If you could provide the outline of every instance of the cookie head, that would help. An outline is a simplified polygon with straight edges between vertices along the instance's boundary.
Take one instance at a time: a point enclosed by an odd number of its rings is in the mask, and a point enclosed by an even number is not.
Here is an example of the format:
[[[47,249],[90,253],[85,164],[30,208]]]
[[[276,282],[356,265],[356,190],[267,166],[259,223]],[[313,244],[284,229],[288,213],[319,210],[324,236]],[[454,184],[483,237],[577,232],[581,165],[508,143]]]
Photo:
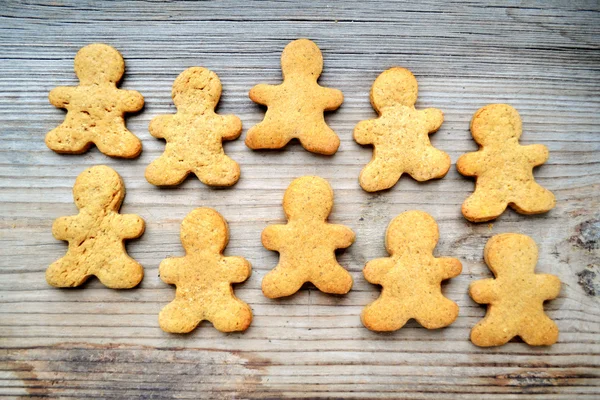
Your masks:
[[[123,200],[125,192],[123,182],[118,174],[112,169],[106,166],[95,166],[86,170],[77,177],[73,190],[74,200],[79,209],[86,207],[114,210],[118,210]]]
[[[416,79],[410,71],[404,68],[394,67],[385,71],[378,76],[373,85],[371,91],[371,102],[375,110],[380,111],[388,107],[403,105],[409,107],[413,107],[417,101],[418,91],[418,84]]]
[[[321,51],[315,43],[307,39],[298,39],[288,44],[283,51],[281,58],[282,71],[284,77],[291,75],[299,75],[310,76],[316,81],[322,72],[323,66],[323,59]]]
[[[510,139],[517,139],[521,136],[522,130],[522,124],[521,119],[516,109],[507,104],[492,104],[481,108],[475,114],[471,122],[471,129],[472,135],[476,142],[483,146],[498,143],[502,143]]]
[[[174,103],[178,109],[185,108],[214,109],[219,101],[221,94],[222,86],[217,74],[205,68],[199,67],[191,67],[182,72],[176,79],[173,85],[172,95]]]
[[[319,177],[313,176],[305,176],[294,180],[290,185],[284,194],[283,205],[286,216],[290,219],[312,219],[325,220],[329,215],[331,211],[333,203],[333,192],[327,181]]]
[[[392,220],[387,230],[386,237],[386,248],[390,254],[399,253],[404,249],[408,248],[413,253],[431,254],[433,251],[439,239],[439,233],[437,225],[435,221],[429,214],[419,211],[409,211],[401,214]]]
[[[228,240],[228,230],[226,222],[218,212],[210,208],[197,208],[188,214],[184,219],[181,226],[181,240],[183,245],[187,252],[194,252],[205,249],[215,253],[219,253],[226,247]]]
[[[514,276],[518,276],[535,273],[534,272],[538,257],[538,249],[535,241],[526,235],[508,233],[494,236],[487,243],[485,247],[484,254],[486,263],[496,276],[509,273]]]
[[[117,50],[110,46],[103,44],[91,44],[80,49],[76,55],[74,63],[75,67],[75,71],[81,83],[85,85],[111,83],[116,84],[122,78],[124,71],[124,61],[122,56]]]

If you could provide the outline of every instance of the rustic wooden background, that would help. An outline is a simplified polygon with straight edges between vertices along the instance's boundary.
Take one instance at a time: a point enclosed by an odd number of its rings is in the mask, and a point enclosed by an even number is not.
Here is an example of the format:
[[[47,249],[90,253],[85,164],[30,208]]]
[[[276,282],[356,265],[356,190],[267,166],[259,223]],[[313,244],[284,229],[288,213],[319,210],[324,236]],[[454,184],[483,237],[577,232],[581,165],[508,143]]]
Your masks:
[[[413,4],[387,1],[309,2],[189,2],[4,1],[0,10],[0,396],[151,398],[289,398],[312,397],[476,399],[518,397],[598,399],[600,394],[600,7],[597,1],[510,2],[424,1]],[[537,181],[557,194],[558,206],[546,215],[529,217],[509,211],[492,224],[471,224],[460,215],[460,205],[473,189],[473,182],[452,170],[443,180],[420,184],[405,176],[394,189],[374,195],[361,191],[356,178],[372,152],[352,141],[352,129],[358,121],[374,117],[367,93],[379,72],[396,65],[412,69],[420,84],[418,107],[442,108],[446,120],[431,142],[456,160],[461,154],[476,149],[468,129],[470,118],[481,105],[505,101],[518,108],[524,123],[523,144],[542,143],[550,147],[550,161],[536,170]],[[460,305],[460,316],[449,328],[429,332],[412,322],[398,332],[383,335],[366,330],[358,319],[362,308],[378,296],[379,288],[366,282],[360,273],[366,261],[384,255],[383,237],[388,221],[401,212],[416,209],[427,211],[438,221],[442,237],[435,254],[457,257],[463,262],[463,274],[444,285],[444,293]],[[77,213],[70,194],[75,178],[85,167],[106,163],[122,174],[128,191],[122,212],[139,214],[148,222],[144,237],[127,245],[129,253],[145,266],[146,276],[139,289],[112,291],[92,280],[81,289],[61,290],[47,286],[43,273],[48,265],[64,254],[67,246],[51,237],[52,220]],[[174,288],[158,279],[158,262],[170,255],[182,255],[178,227],[186,213],[199,206],[215,207],[229,221],[232,237],[226,254],[245,256],[254,265],[252,278],[235,288],[238,296],[250,304],[256,317],[245,333],[221,334],[206,322],[188,336],[166,334],[158,327],[157,314],[174,297]],[[245,125],[242,138],[226,145],[226,152],[242,165],[242,179],[231,189],[214,190],[191,178],[175,189],[159,189],[144,181],[144,168],[163,151],[165,143],[150,136],[146,127],[153,116],[175,112],[169,95],[174,78],[189,66],[205,66],[217,72],[224,84],[220,112],[238,114]],[[308,286],[290,298],[269,301],[260,291],[261,278],[277,263],[277,255],[261,247],[260,234],[266,225],[285,221],[280,204],[284,190],[294,177],[315,173],[329,180],[336,194],[331,221],[351,226],[357,234],[356,243],[338,257],[356,279],[348,296],[327,296]],[[545,307],[560,327],[560,341],[550,348],[532,348],[516,340],[500,348],[478,349],[468,341],[470,329],[486,312],[469,298],[466,290],[471,281],[491,276],[481,257],[487,238],[502,232],[519,232],[532,236],[540,247],[539,271],[558,275],[564,284],[560,296]],[[80,156],[59,156],[44,145],[44,134],[62,121],[65,113],[48,104],[47,95],[54,86],[78,84],[71,65],[78,48],[93,42],[109,43],[124,53],[127,69],[122,88],[139,90],[146,98],[145,110],[127,119],[128,127],[144,141],[143,155],[135,160],[110,159],[94,149]],[[242,143],[247,129],[262,119],[264,111],[248,99],[247,92],[255,84],[280,82],[280,52],[290,40],[308,36],[322,48],[326,65],[320,83],[344,91],[345,104],[326,118],[343,142],[334,157],[309,154],[296,143],[281,151],[253,152]]]

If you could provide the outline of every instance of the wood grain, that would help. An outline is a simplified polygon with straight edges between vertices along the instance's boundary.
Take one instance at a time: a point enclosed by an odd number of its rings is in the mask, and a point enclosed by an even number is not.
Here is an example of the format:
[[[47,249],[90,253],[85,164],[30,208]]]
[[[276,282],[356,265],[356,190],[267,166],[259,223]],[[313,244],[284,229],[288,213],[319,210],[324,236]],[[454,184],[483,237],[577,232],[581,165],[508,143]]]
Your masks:
[[[600,36],[600,8],[597,1],[502,2],[426,1],[410,3],[386,1],[304,2],[170,2],[22,1],[4,0],[0,6],[0,395],[5,397],[176,398],[328,398],[503,399],[520,397],[593,399],[600,397]],[[368,195],[358,186],[358,173],[371,156],[371,148],[358,146],[351,138],[355,123],[375,116],[367,98],[371,83],[380,72],[394,65],[410,68],[420,82],[419,106],[443,109],[446,120],[431,141],[453,159],[476,148],[467,128],[472,114],[485,103],[508,102],[523,116],[523,144],[542,143],[550,147],[550,161],[536,170],[537,181],[557,194],[558,206],[546,215],[527,217],[509,211],[492,224],[471,224],[460,215],[460,205],[473,189],[473,181],[458,175],[454,166],[443,180],[419,184],[405,176],[391,191]],[[220,112],[240,115],[245,131],[263,118],[263,110],[248,99],[247,92],[256,83],[280,82],[279,53],[289,41],[299,37],[313,38],[324,52],[325,68],[320,84],[343,90],[346,102],[326,119],[341,138],[340,151],[331,157],[309,154],[296,143],[281,151],[250,152],[241,139],[226,144],[226,152],[242,166],[242,179],[231,189],[215,190],[191,178],[176,189],[157,189],[144,180],[144,168],[162,153],[165,143],[150,136],[146,127],[153,116],[175,112],[169,95],[174,78],[188,66],[203,66],[214,70],[224,83]],[[379,288],[365,282],[361,272],[366,260],[384,256],[384,227],[400,212],[415,209],[427,211],[439,222],[441,238],[435,254],[460,258],[464,272],[444,286],[444,293],[461,306],[458,320],[447,329],[428,331],[411,322],[398,332],[380,335],[366,330],[359,321],[361,308],[378,296]],[[122,212],[139,214],[148,222],[144,237],[127,245],[129,253],[145,266],[146,276],[139,289],[112,291],[91,280],[83,289],[59,290],[47,286],[43,273],[50,263],[64,254],[67,247],[50,236],[53,219],[77,212],[70,193],[75,178],[86,166],[108,164],[122,174],[128,192]],[[182,255],[178,224],[191,209],[201,206],[215,207],[230,222],[231,242],[225,254],[244,256],[253,263],[253,277],[235,288],[238,296],[252,306],[256,319],[244,334],[221,334],[206,323],[187,336],[164,334],[156,323],[159,310],[174,298],[174,289],[158,279],[158,263],[168,255]],[[260,233],[265,226],[285,220],[280,205],[284,190],[294,177],[315,173],[329,180],[336,194],[331,221],[351,226],[357,234],[356,243],[338,257],[355,278],[355,288],[346,296],[327,296],[308,286],[293,297],[277,301],[265,298],[260,291],[260,279],[276,264],[277,255],[261,247]],[[122,87],[140,91],[146,98],[145,110],[127,119],[128,127],[144,141],[143,155],[135,160],[111,160],[94,149],[82,156],[60,156],[44,146],[44,134],[62,121],[65,113],[49,105],[46,94],[55,86],[77,84],[71,63],[78,48],[93,42],[109,43],[124,53],[127,69]],[[486,239],[500,232],[518,232],[532,236],[540,248],[539,271],[558,275],[564,284],[560,296],[545,307],[561,329],[559,343],[549,348],[533,348],[516,341],[499,348],[481,349],[468,342],[469,330],[486,312],[466,295],[469,282],[491,276],[482,259]]]

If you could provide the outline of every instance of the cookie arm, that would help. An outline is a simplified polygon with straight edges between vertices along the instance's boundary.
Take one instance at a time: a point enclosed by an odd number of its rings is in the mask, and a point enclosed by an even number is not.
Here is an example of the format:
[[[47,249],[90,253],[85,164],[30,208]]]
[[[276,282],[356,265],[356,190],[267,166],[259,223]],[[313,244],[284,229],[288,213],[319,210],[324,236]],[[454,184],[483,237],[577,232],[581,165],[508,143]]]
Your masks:
[[[354,242],[355,238],[355,233],[349,228],[343,225],[334,224],[329,225],[330,231],[330,236],[333,238],[335,247],[339,249],[342,248],[346,248],[350,246]]]
[[[277,251],[281,248],[282,242],[282,235],[285,235],[285,225],[272,225],[266,227],[263,231],[261,237],[262,242],[264,247],[270,250]]]
[[[249,95],[250,99],[256,103],[264,105],[268,105],[272,101],[275,87],[272,85],[264,84],[260,84],[255,86],[250,90]]]
[[[143,219],[137,215],[133,214],[125,214],[123,215],[118,215],[116,223],[115,229],[118,229],[119,236],[123,239],[134,239],[140,237],[143,233],[145,229],[145,224]]]
[[[385,258],[380,258],[372,260],[368,262],[363,270],[363,274],[366,280],[371,283],[376,284],[381,284],[383,278],[394,266],[394,262],[392,258],[389,257]]]
[[[242,131],[242,124],[241,119],[234,115],[224,115],[220,116],[221,120],[222,128],[221,127],[222,132],[223,132],[221,136],[223,140],[232,140],[237,139],[240,135]]]
[[[171,131],[170,126],[171,122],[175,116],[172,115],[159,115],[151,120],[149,127],[149,131],[152,136],[157,138],[168,139],[170,131]]]
[[[534,166],[538,166],[545,163],[549,157],[549,152],[546,146],[539,144],[524,146],[523,150],[524,150],[530,163]]]
[[[495,290],[495,279],[484,279],[471,283],[469,287],[469,294],[474,301],[480,304],[489,304],[498,299],[497,298]]]
[[[177,284],[180,276],[183,271],[181,270],[186,266],[182,263],[183,257],[170,257],[165,259],[160,263],[159,268],[159,276],[165,283],[170,284]]]
[[[353,134],[354,140],[359,144],[364,145],[373,144],[375,135],[374,133],[376,126],[376,120],[365,120],[361,121],[355,126]]]
[[[459,275],[462,271],[462,264],[458,259],[454,258],[447,257],[437,258],[438,264],[442,269],[442,280],[453,278]]]
[[[331,88],[326,88],[322,87],[323,94],[323,107],[325,111],[335,110],[340,107],[343,102],[344,98],[343,94],[340,90]]]
[[[432,133],[438,130],[441,126],[444,120],[443,113],[441,110],[434,108],[429,108],[420,111],[421,116],[424,118],[425,124],[427,128],[429,133]]]
[[[538,294],[539,294],[543,301],[555,299],[559,295],[561,288],[561,281],[557,276],[548,274],[541,274],[536,276]]]
[[[56,239],[61,240],[68,241],[73,234],[72,229],[70,229],[71,225],[76,222],[75,217],[71,216],[66,217],[62,217],[58,218],[53,222],[52,229],[52,234]]]
[[[134,112],[138,111],[142,109],[144,104],[144,98],[139,92],[131,90],[123,90],[119,89],[121,92],[121,98],[123,102],[122,105],[122,110],[125,112]]]
[[[481,154],[478,152],[472,152],[461,155],[456,164],[457,169],[462,175],[467,176],[476,176],[480,173],[479,170],[479,161]]]
[[[72,96],[76,88],[68,87],[58,87],[52,90],[51,90],[48,97],[51,104],[59,108],[65,108],[71,102]]]
[[[226,276],[227,280],[232,283],[239,283],[245,281],[251,274],[251,263],[242,257],[234,256],[233,256],[223,258],[224,264],[224,269]]]

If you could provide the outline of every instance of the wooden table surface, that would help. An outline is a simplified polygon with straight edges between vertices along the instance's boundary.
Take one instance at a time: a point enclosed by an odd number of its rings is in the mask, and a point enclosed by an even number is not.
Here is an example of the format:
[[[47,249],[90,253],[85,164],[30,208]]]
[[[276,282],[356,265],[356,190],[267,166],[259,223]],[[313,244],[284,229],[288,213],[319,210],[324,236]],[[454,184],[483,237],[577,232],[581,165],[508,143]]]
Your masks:
[[[294,398],[309,397],[477,399],[519,397],[597,399],[600,394],[600,10],[598,2],[449,2],[425,1],[409,4],[388,1],[308,2],[182,2],[10,1],[0,4],[0,396],[136,398]],[[543,216],[523,216],[509,210],[493,223],[473,224],[461,217],[460,205],[473,189],[473,181],[458,174],[454,165],[444,179],[420,184],[406,176],[391,190],[369,195],[358,186],[357,175],[373,154],[371,148],[358,146],[351,137],[356,122],[375,117],[368,98],[371,85],[380,72],[393,66],[407,67],[416,75],[421,89],[417,107],[437,107],[445,112],[445,123],[431,138],[435,146],[449,153],[454,164],[461,154],[477,149],[468,129],[472,114],[483,105],[505,101],[518,109],[523,120],[522,144],[543,143],[550,149],[550,160],[534,172],[539,183],[556,193],[557,207]],[[81,289],[61,290],[47,286],[44,273],[49,264],[63,255],[67,246],[50,235],[54,218],[77,213],[70,192],[76,176],[87,167],[108,164],[121,174],[128,190],[122,212],[140,214],[148,223],[145,235],[127,246],[129,253],[145,267],[146,275],[138,289],[111,291],[93,279]],[[412,321],[397,332],[384,334],[367,331],[358,318],[363,307],[378,296],[380,288],[365,281],[361,272],[366,261],[386,255],[383,243],[386,225],[400,212],[417,209],[427,211],[438,221],[441,238],[435,254],[460,258],[463,274],[443,285],[444,294],[460,305],[460,317],[449,328],[429,331]],[[179,235],[180,221],[193,207],[213,206],[229,221],[232,238],[225,254],[245,256],[254,265],[251,279],[235,287],[236,294],[253,308],[254,322],[245,333],[222,334],[205,322],[188,335],[167,334],[158,327],[157,312],[174,298],[174,289],[158,278],[158,265],[165,257],[183,255]],[[175,189],[158,189],[144,179],[144,168],[162,153],[165,143],[150,136],[146,127],[153,116],[175,112],[169,92],[176,75],[190,66],[204,66],[218,73],[224,86],[219,112],[237,114],[245,124],[242,138],[224,145],[227,153],[241,165],[242,177],[232,189],[211,189],[192,177]],[[268,225],[285,221],[281,203],[284,191],[294,177],[314,174],[328,179],[336,194],[331,221],[352,227],[358,240],[338,258],[356,280],[352,291],[344,296],[325,295],[308,285],[293,297],[277,300],[266,299],[259,288],[262,277],[277,263],[277,254],[262,248],[259,234]],[[126,119],[128,127],[143,141],[144,151],[136,160],[111,159],[93,149],[82,155],[57,155],[44,145],[44,134],[62,122],[65,114],[48,103],[47,93],[56,86],[77,84],[72,61],[79,47],[100,41],[120,49],[127,63],[122,88],[141,91],[147,101],[143,111]],[[483,246],[492,235],[504,232],[529,234],[540,246],[539,272],[556,274],[563,282],[559,298],[546,304],[546,311],[561,329],[558,344],[536,349],[517,340],[498,348],[478,348],[469,341],[469,330],[486,312],[466,294],[469,283],[492,275],[483,261]],[[342,139],[338,153],[329,157],[307,153],[296,142],[279,151],[250,151],[243,142],[247,129],[261,120],[265,111],[248,99],[248,90],[258,82],[277,83],[281,80],[279,58],[284,45],[299,37],[310,37],[320,46],[326,63],[320,84],[342,90],[346,100],[338,111],[327,114],[327,121]]]

